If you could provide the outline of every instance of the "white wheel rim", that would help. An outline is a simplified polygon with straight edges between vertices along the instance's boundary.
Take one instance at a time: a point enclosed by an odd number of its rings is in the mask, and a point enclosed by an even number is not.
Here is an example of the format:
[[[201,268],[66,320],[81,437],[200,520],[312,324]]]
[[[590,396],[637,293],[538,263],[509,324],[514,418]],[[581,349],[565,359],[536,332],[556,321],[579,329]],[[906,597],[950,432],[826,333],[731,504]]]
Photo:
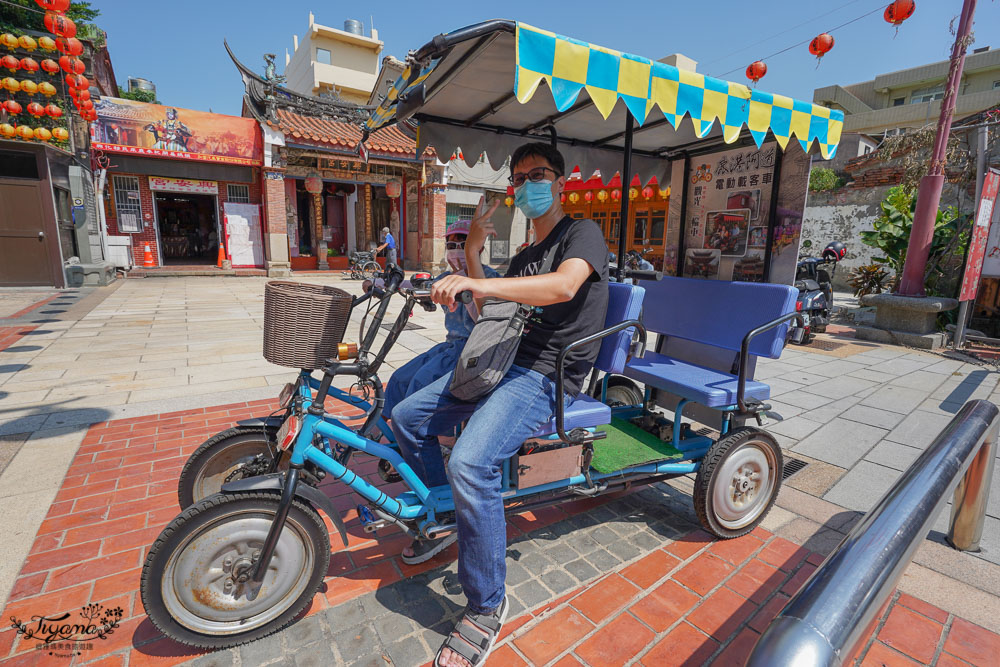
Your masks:
[[[259,510],[232,513],[221,517],[204,526],[171,553],[161,584],[161,593],[166,610],[175,621],[191,630],[208,635],[224,635],[248,632],[273,620],[289,609],[304,591],[310,579],[315,560],[313,544],[303,529],[289,518],[281,534],[261,586],[255,592],[249,582],[234,582],[234,571],[252,571],[253,555],[263,547],[274,513]]]
[[[714,513],[718,522],[727,529],[736,530],[753,523],[766,507],[774,490],[776,474],[776,461],[771,448],[752,441],[740,446],[726,457],[722,464],[716,471],[712,494]]]

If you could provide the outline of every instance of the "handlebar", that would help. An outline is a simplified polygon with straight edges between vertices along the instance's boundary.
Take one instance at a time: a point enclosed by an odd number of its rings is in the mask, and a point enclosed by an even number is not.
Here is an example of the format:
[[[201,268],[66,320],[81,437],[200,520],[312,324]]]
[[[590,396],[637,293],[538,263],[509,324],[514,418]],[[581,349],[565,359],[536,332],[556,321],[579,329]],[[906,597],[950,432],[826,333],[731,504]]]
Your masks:
[[[627,269],[625,273],[627,278],[628,277],[637,279],[658,281],[662,279],[663,275],[662,271],[650,270],[640,270],[642,269],[631,270]]]

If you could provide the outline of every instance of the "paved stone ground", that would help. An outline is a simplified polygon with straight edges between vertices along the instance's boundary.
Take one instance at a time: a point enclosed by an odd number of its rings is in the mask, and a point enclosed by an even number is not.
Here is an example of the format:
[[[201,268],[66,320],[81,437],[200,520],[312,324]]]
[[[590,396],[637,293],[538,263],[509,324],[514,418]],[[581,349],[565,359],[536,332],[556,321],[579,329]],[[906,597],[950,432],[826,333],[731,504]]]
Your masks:
[[[4,504],[4,539],[0,544],[0,604],[11,590],[11,608],[30,600],[70,611],[76,604],[122,599],[130,626],[114,638],[116,664],[170,663],[190,659],[158,640],[142,622],[135,575],[145,548],[174,513],[172,487],[180,462],[201,440],[245,414],[264,411],[293,372],[264,362],[260,356],[263,279],[186,278],[126,281],[107,288],[61,292],[46,305],[0,322],[0,387],[0,497]],[[785,483],[777,505],[764,523],[765,540],[789,540],[814,553],[828,553],[968,398],[1000,399],[993,368],[905,349],[858,342],[842,334],[819,338],[812,346],[788,348],[780,360],[761,362],[757,375],[773,386],[774,421],[769,426],[789,456],[809,464]],[[573,602],[558,598],[590,583],[584,564],[603,573],[616,572],[670,544],[691,528],[689,478],[657,487],[681,520],[657,545],[617,539],[614,546],[639,551],[630,557],[603,548],[616,562],[590,563],[574,541],[587,531],[562,509],[540,514],[569,524],[552,544],[531,534],[537,515],[512,522],[511,563],[543,578],[514,584],[513,595],[523,610],[552,609],[516,631],[500,655],[531,659],[522,639],[552,614],[586,613]],[[970,659],[957,648],[946,650],[953,633],[970,625],[1000,632],[1000,498],[995,492],[989,507],[982,554],[961,554],[940,544],[947,521],[946,509],[901,582],[900,590],[936,607],[937,611],[896,604],[943,624],[933,659],[948,665],[949,655]],[[388,590],[406,586],[413,571],[397,561],[398,535],[352,542],[349,552],[335,554],[336,574],[308,621],[331,633],[347,627],[324,618],[362,595],[399,612]],[[426,329],[406,331],[389,362],[397,366],[444,337],[439,314],[416,313],[412,322]],[[329,663],[340,659],[314,637],[299,637],[293,627],[276,639],[283,652],[273,660]],[[429,651],[440,642],[433,630],[414,625],[403,635],[358,621],[358,637],[374,637],[389,657],[394,643],[384,637],[403,637]],[[609,624],[601,621],[554,657],[562,664],[603,664],[582,646]],[[678,624],[660,631],[632,656],[651,662],[656,643],[678,628],[707,629],[685,614]],[[220,664],[268,662],[255,650],[250,654],[233,651],[199,659]],[[739,636],[752,628],[744,617],[710,654],[720,661]],[[687,565],[687,559],[635,594],[635,600],[648,598]],[[514,552],[538,559],[526,544],[536,544],[553,568],[524,567]],[[896,645],[880,636],[867,655],[894,664],[880,652]],[[9,632],[0,635],[0,656],[20,653]],[[454,585],[447,566],[427,576]],[[557,558],[544,555],[546,547],[574,549]],[[307,276],[309,282],[339,282],[331,276]],[[345,510],[355,501],[340,495],[335,500]],[[292,653],[309,642],[317,652]],[[901,650],[926,665],[926,655]],[[630,610],[624,624],[643,617]],[[438,599],[445,615],[455,610]],[[23,654],[11,662],[35,660]],[[338,283],[356,291],[358,283]]]

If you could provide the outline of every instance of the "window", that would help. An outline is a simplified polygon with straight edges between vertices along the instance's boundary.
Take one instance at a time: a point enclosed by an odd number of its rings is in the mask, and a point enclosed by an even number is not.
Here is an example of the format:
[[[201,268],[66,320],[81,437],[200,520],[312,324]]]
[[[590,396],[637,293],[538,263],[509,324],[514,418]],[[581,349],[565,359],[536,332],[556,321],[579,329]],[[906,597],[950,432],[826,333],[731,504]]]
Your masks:
[[[665,235],[665,228],[666,212],[662,210],[657,211],[653,211],[651,215],[650,245],[662,245]]]
[[[1000,80],[998,80],[993,82],[993,89],[997,89],[1000,88]]]
[[[609,218],[609,227],[608,240],[613,243],[617,243],[618,238],[620,215],[620,209],[611,211]]]
[[[0,151],[0,177],[7,178],[14,178],[37,179],[39,178],[36,156],[32,153],[16,151]]]
[[[117,215],[118,228],[120,233],[138,233],[142,231],[142,214],[138,178],[133,176],[127,176],[113,175],[114,198]]]
[[[892,100],[892,106],[901,106],[905,104],[905,97],[899,97]]]
[[[911,93],[911,104],[924,103],[942,99],[944,95],[944,82],[936,85],[916,90]]]
[[[476,205],[452,204],[446,204],[446,224],[449,225],[459,220],[470,220],[475,217]]]
[[[316,48],[316,62],[327,65],[331,64],[331,53],[328,49]]]
[[[633,239],[634,238],[636,244],[644,244],[648,239],[647,231],[649,228],[649,218],[650,214],[649,210],[638,210],[635,212],[634,231]]]
[[[227,201],[234,203],[250,203],[249,185],[231,184],[227,184]]]

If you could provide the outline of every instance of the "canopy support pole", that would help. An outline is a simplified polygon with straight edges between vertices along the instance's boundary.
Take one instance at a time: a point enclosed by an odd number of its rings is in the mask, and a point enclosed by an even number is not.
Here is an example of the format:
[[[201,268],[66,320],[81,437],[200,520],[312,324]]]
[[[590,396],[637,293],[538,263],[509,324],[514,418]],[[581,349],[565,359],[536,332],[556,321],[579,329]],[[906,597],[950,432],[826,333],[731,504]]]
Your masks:
[[[630,111],[626,110],[626,123],[624,137],[624,147],[623,166],[621,174],[622,185],[620,218],[619,222],[618,255],[616,280],[623,283],[625,270],[626,237],[628,225],[628,219],[629,199],[628,192],[631,182],[631,166],[634,125],[634,118]]]

